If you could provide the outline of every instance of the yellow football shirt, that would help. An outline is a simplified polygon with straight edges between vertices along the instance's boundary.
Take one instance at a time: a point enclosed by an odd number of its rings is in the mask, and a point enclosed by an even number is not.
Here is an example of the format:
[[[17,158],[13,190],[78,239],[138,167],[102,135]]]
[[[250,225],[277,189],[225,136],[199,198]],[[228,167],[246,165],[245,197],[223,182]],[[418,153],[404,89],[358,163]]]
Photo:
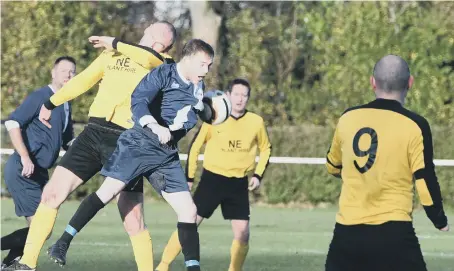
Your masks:
[[[203,166],[206,169],[214,173],[228,177],[233,177],[242,178],[255,168],[255,176],[261,179],[269,162],[271,151],[271,145],[263,119],[258,115],[247,111],[242,117],[238,118],[231,116],[223,123],[215,126],[204,123],[195,137],[190,147],[186,173],[189,180],[193,179],[196,171],[197,162],[201,147],[206,143]],[[255,167],[257,150],[259,151],[259,161]]]
[[[365,224],[381,224],[388,221],[412,221],[414,187],[415,185],[421,201],[428,216],[437,228],[441,228],[447,225],[447,220],[443,210],[441,194],[434,168],[432,138],[429,124],[424,118],[406,109],[398,102],[394,100],[378,99],[367,104],[349,109],[340,118],[327,157],[327,172],[342,177],[342,188],[339,201],[339,211],[337,215],[337,222],[344,225]]]
[[[133,125],[131,109],[131,95],[135,88],[141,80],[151,69],[171,60],[171,57],[165,54],[159,54],[150,48],[137,45],[129,44],[117,40],[113,43],[117,51],[104,51],[83,71],[72,79],[49,99],[56,106],[73,99],[86,92],[98,82],[101,80],[97,94],[89,110],[89,116],[92,117],[102,118],[125,128],[131,128]]]

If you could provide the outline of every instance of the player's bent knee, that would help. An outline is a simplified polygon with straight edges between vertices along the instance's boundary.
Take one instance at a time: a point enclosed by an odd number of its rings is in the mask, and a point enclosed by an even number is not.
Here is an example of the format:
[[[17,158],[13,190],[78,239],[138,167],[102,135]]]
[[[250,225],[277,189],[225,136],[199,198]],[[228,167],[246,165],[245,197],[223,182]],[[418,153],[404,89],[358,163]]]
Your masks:
[[[183,209],[181,211],[177,212],[178,220],[179,222],[190,223],[196,223],[197,215],[197,208],[195,204],[193,203],[191,204],[190,204]]]
[[[237,240],[241,241],[243,243],[247,243],[249,240],[250,233],[249,228],[249,221],[245,221],[240,220],[236,221],[232,221],[232,227],[234,235],[234,239]]]
[[[57,209],[67,198],[71,192],[75,190],[77,187],[83,183],[83,181],[73,173],[65,168],[58,166],[55,170],[51,178],[44,188],[41,198],[41,202],[49,207]]]
[[[248,243],[250,234],[248,229],[240,231],[236,234],[235,235],[235,239],[236,239],[242,242],[243,243]]]
[[[191,194],[188,191],[169,193],[162,191],[162,195],[167,202],[169,203],[176,213],[178,218],[178,222],[191,223],[196,223],[197,211],[196,205],[193,202]]]
[[[109,202],[119,194],[125,186],[125,183],[119,180],[113,178],[107,177],[104,181],[100,188],[96,191],[96,193],[100,200],[105,204]]]

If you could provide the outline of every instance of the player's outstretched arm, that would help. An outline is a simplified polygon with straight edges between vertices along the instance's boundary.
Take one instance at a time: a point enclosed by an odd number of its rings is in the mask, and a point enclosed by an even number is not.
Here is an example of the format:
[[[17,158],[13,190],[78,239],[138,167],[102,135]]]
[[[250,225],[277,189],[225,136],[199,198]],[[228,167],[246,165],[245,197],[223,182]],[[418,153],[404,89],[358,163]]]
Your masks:
[[[45,125],[49,128],[51,128],[50,122],[48,122],[51,116],[51,111],[56,107],[60,105],[77,97],[86,92],[102,78],[104,71],[104,62],[108,55],[104,52],[96,59],[83,71],[70,80],[58,91],[50,97],[50,99],[44,102],[39,113],[39,120]]]
[[[326,158],[326,166],[328,173],[338,178],[341,178],[342,162],[342,154],[340,141],[338,137],[338,128],[336,128],[331,145],[330,145]]]
[[[428,121],[424,120],[419,122],[418,124],[421,130],[420,134],[416,135],[410,144],[409,153],[411,166],[415,181],[417,191],[421,202],[428,217],[437,229],[444,230],[449,230],[447,218],[443,209],[441,192],[435,171],[435,166],[433,162],[433,147],[431,130]]]
[[[207,124],[208,123],[203,123],[200,129],[196,134],[193,139],[189,147],[188,156],[186,167],[186,175],[188,183],[193,183],[194,181],[197,165],[198,158],[201,149],[204,144],[208,141],[211,136],[211,125]]]
[[[99,80],[101,80],[104,73],[104,65],[105,61],[109,56],[104,52],[99,56],[83,71],[70,80],[45,103],[46,108],[52,109],[79,96],[84,93],[91,89]]]
[[[259,159],[255,171],[254,175],[250,183],[250,190],[254,190],[258,188],[268,165],[271,154],[271,148],[272,148],[271,144],[266,128],[264,121],[262,119],[262,124],[257,136],[257,139],[259,151]],[[254,180],[255,177],[257,181]]]
[[[151,48],[131,43],[116,39],[114,39],[113,44],[113,48],[119,52],[131,58],[135,62],[147,69],[152,69],[164,63],[173,62],[173,59],[169,58],[166,58],[162,55],[158,53]]]
[[[95,48],[104,48],[108,50],[114,49],[121,53],[130,58],[135,62],[147,69],[152,69],[168,61],[174,62],[171,58],[167,58],[148,47],[126,42],[127,41],[120,40],[114,37],[104,36],[90,36],[89,40]]]

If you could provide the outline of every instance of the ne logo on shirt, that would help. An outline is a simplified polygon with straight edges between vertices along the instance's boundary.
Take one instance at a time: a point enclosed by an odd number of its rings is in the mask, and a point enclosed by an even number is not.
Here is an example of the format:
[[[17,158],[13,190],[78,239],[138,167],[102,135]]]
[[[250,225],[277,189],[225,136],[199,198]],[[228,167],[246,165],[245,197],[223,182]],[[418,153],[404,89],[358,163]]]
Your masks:
[[[243,143],[242,140],[229,140],[228,143],[228,148],[222,148],[220,149],[224,152],[235,153],[249,152],[250,151],[250,147],[243,147]]]
[[[241,147],[241,142],[242,144],[241,140],[229,140],[229,148],[233,148],[240,149]]]
[[[116,60],[116,64],[114,65],[108,65],[107,68],[109,70],[123,71],[126,72],[135,73],[136,71],[136,69],[130,67],[130,61],[131,61],[129,57],[124,57],[126,58],[118,59]]]
[[[131,67],[129,66],[130,58],[124,58],[122,59],[117,59],[116,64],[118,66],[122,66],[127,68]]]

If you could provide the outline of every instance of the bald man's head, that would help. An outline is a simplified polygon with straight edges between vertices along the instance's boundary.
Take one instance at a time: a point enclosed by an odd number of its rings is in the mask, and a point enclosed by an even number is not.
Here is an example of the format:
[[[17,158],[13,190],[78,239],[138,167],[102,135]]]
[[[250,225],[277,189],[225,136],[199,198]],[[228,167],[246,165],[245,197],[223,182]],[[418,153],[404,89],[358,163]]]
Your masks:
[[[387,55],[379,60],[376,64],[374,68],[373,76],[375,80],[375,84],[377,89],[382,91],[389,92],[400,92],[405,91],[409,89],[409,81],[411,76],[409,67],[405,60],[398,56],[394,55]]]
[[[176,39],[176,30],[174,26],[170,23],[166,21],[160,21],[151,25],[144,31],[144,35],[141,41],[141,44],[148,46],[152,48],[159,53],[163,53],[169,51],[172,47]]]

